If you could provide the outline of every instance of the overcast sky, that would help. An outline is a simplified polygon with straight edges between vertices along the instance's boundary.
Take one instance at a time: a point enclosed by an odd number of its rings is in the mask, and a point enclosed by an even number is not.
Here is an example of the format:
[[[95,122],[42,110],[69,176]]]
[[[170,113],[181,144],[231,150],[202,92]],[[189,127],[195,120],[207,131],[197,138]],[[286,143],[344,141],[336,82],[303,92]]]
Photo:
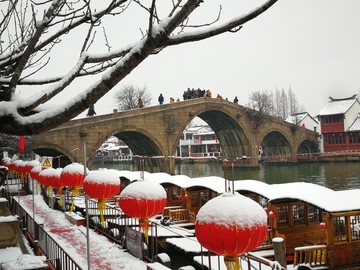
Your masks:
[[[220,94],[231,101],[237,95],[241,105],[248,103],[249,93],[259,90],[292,89],[301,105],[312,115],[316,115],[327,104],[329,95],[335,98],[347,97],[359,93],[360,87],[360,0],[279,0],[276,4],[263,14],[247,24],[237,33],[230,33],[199,42],[181,45],[165,49],[158,54],[148,58],[114,89],[94,105],[97,114],[111,113],[114,107],[114,91],[124,85],[145,86],[152,95],[153,105],[157,104],[157,98],[160,93],[164,95],[166,104],[171,97],[181,99],[183,91],[189,88],[211,89],[213,95]],[[257,0],[236,1],[237,9],[227,9],[227,1],[212,0],[223,3],[223,17],[235,11],[239,14],[245,13],[263,1]],[[126,40],[124,45],[139,40],[139,30],[134,37],[129,29],[129,33],[122,32],[117,35],[108,35],[110,42]],[[211,1],[205,1],[203,11],[215,18],[216,13],[210,13],[206,8]],[[80,115],[85,116],[86,112]]]
[[[250,92],[258,90],[292,89],[303,108],[314,116],[326,105],[329,96],[338,98],[347,97],[359,92],[360,88],[360,1],[356,0],[280,0],[265,13],[246,25],[236,34],[227,34],[200,42],[165,49],[160,54],[150,57],[122,82],[139,86],[146,86],[151,93],[155,105],[158,95],[162,92],[167,103],[170,97],[181,98],[182,92],[189,87],[194,88],[211,89],[214,95],[218,93],[232,101],[236,94],[243,106],[247,103]],[[113,101],[113,91],[99,101],[95,106],[97,113],[109,113],[115,105]]]

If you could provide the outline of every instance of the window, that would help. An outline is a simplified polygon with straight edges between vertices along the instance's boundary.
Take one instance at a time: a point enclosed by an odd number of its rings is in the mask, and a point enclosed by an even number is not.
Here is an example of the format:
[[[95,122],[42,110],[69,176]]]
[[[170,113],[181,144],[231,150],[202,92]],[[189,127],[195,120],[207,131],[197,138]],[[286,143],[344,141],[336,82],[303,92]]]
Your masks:
[[[277,223],[279,226],[284,225],[288,225],[289,223],[289,216],[288,205],[277,206],[276,213]]]
[[[334,133],[330,134],[324,134],[324,144],[346,144],[346,134],[344,133]]]
[[[191,206],[194,207],[200,207],[199,193],[197,192],[192,192],[191,195]]]
[[[308,222],[311,223],[319,222],[320,220],[320,210],[314,206],[312,205],[308,205]]]
[[[179,188],[175,187],[174,187],[170,189],[171,191],[171,200],[178,200],[179,190]]]
[[[334,240],[335,242],[346,241],[347,239],[347,234],[346,217],[344,216],[339,216],[341,217],[336,217],[333,219],[334,231]]]
[[[358,215],[356,215],[350,216],[350,220],[351,236],[351,240],[360,240],[360,214]]]
[[[201,206],[205,204],[210,198],[209,197],[209,192],[207,191],[202,191],[200,194],[201,202]]]
[[[354,133],[349,133],[349,142],[355,144],[360,143],[360,134],[356,132],[352,132]]]
[[[305,205],[303,204],[294,204],[296,205],[292,205],[293,224],[293,225],[304,224],[305,224]]]

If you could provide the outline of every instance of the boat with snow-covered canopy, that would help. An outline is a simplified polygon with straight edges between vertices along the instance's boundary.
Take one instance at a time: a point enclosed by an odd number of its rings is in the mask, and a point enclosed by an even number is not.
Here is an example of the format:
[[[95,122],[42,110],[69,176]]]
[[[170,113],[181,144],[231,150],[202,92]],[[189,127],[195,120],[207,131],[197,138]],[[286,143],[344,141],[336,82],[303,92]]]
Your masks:
[[[271,237],[279,236],[284,238],[287,258],[295,265],[305,263],[313,267],[324,267],[330,269],[360,269],[360,227],[360,189],[353,190],[335,191],[315,184],[300,182],[268,185],[264,183],[257,183],[252,180],[239,180],[236,186],[238,192],[253,199],[266,208],[269,218],[269,226]]]

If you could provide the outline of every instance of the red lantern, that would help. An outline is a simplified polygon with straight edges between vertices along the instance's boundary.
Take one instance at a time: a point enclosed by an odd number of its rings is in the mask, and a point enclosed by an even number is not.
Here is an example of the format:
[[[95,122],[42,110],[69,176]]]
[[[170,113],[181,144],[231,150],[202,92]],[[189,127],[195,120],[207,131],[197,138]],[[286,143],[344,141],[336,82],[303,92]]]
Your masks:
[[[25,163],[25,166],[24,171],[28,174],[30,174],[31,170],[36,166],[42,165],[41,164],[38,160],[31,160],[33,161],[29,161]]]
[[[10,158],[8,157],[4,157],[1,161],[1,165],[6,166],[7,166],[8,162],[10,162]]]
[[[61,168],[57,168],[52,170],[51,169],[51,173],[49,178],[48,181],[49,186],[56,188],[61,190],[61,189],[63,186],[60,176],[63,169]]]
[[[64,186],[68,186],[73,188],[71,191],[77,195],[79,194],[78,188],[83,185],[84,180],[85,176],[83,173],[88,174],[89,171],[86,167],[84,170],[84,165],[78,164],[80,163],[73,163],[68,165],[64,167],[62,172],[61,175],[61,180]]]
[[[41,165],[37,165],[39,166],[35,166],[31,169],[30,174],[30,176],[32,179],[37,181],[40,182],[39,179],[39,174],[41,170],[42,172],[42,168],[43,169]]]
[[[74,162],[74,163],[68,165],[63,168],[61,175],[61,180],[63,184],[63,186],[66,186],[71,187],[71,193],[74,195],[79,195],[79,189],[83,184],[85,178],[84,174],[88,174],[89,170],[82,165],[78,163]],[[74,206],[74,198],[73,196],[72,203],[70,209],[70,213],[72,213]]]
[[[275,213],[273,211],[269,211],[268,216],[269,214],[269,218],[274,218],[275,217]]]
[[[19,159],[14,161],[15,169],[14,167],[16,174],[17,172],[19,176],[22,180],[25,174],[25,161]]]
[[[241,269],[239,262],[239,258],[243,253],[251,251],[264,242],[267,232],[267,217],[266,213],[262,207],[254,201],[237,193],[233,194],[226,193],[209,201],[200,209],[197,215],[197,219],[195,225],[195,232],[198,242],[210,251],[223,256],[227,269]]]
[[[100,213],[100,219],[103,226],[105,222],[103,215],[106,208],[106,199],[112,198],[120,192],[120,179],[118,175],[112,170],[98,170],[96,171],[90,171],[86,177],[85,177],[83,185],[85,193],[90,197],[98,200],[98,209]]]
[[[323,230],[325,230],[327,226],[326,227],[326,223],[322,222],[319,224],[321,230],[325,231]]]
[[[53,187],[55,183],[54,178],[56,177],[57,173],[57,169],[50,167],[47,168],[39,172],[39,176],[41,184],[48,186],[48,191],[52,190],[52,186]]]
[[[50,177],[50,186],[54,188],[56,188],[56,193],[59,197],[60,195],[59,204],[61,207],[63,202],[62,197],[62,189],[64,186],[61,180],[61,173],[63,169],[62,168],[58,168],[53,171],[53,175],[51,179]]]
[[[134,182],[124,188],[120,195],[119,200],[119,205],[125,214],[131,217],[139,219],[140,226],[144,232],[146,242],[148,242],[148,238],[149,218],[163,211],[163,210],[166,205],[167,196],[165,190],[160,184],[150,181],[141,180],[141,181]]]
[[[8,168],[11,175],[13,175],[15,172],[15,163],[13,161],[9,160],[6,162],[6,165]]]

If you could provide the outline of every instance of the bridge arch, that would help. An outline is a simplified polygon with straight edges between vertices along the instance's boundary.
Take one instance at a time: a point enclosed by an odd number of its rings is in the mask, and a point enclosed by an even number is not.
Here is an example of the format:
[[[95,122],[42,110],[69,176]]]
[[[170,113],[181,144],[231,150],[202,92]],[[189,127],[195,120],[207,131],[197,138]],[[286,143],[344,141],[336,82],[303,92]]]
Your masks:
[[[292,149],[290,141],[288,137],[284,134],[278,130],[274,130],[269,132],[262,138],[261,143],[262,148],[263,152],[263,156],[267,157],[282,156],[287,156],[292,154]]]
[[[32,149],[34,153],[40,156],[44,156],[53,157],[53,167],[55,168],[62,167],[62,168],[71,163],[74,161],[76,161],[80,158],[79,149],[73,149],[73,151],[69,151],[66,149],[60,146],[53,144],[39,144],[36,146],[37,147]]]
[[[300,145],[298,146],[297,153],[300,154],[311,154],[318,153],[319,151],[318,143],[316,143],[310,140],[306,139],[307,140],[302,141]]]
[[[215,110],[210,110],[208,111],[204,111],[198,114],[197,116],[209,124],[209,125],[218,137],[224,156],[230,159],[240,158],[243,156],[251,156],[251,148],[249,140],[245,133],[240,121],[236,121],[231,115],[223,111]]]
[[[164,152],[162,146],[159,142],[156,137],[152,136],[146,130],[136,127],[130,127],[120,130],[115,130],[107,131],[94,146],[94,149],[99,149],[100,147],[109,137],[114,136],[123,141],[131,150],[133,154],[135,160],[139,169],[141,168],[140,160],[144,160],[144,164],[143,164],[147,171],[153,172],[162,171],[166,165],[163,158]],[[95,159],[95,154],[91,157]]]

